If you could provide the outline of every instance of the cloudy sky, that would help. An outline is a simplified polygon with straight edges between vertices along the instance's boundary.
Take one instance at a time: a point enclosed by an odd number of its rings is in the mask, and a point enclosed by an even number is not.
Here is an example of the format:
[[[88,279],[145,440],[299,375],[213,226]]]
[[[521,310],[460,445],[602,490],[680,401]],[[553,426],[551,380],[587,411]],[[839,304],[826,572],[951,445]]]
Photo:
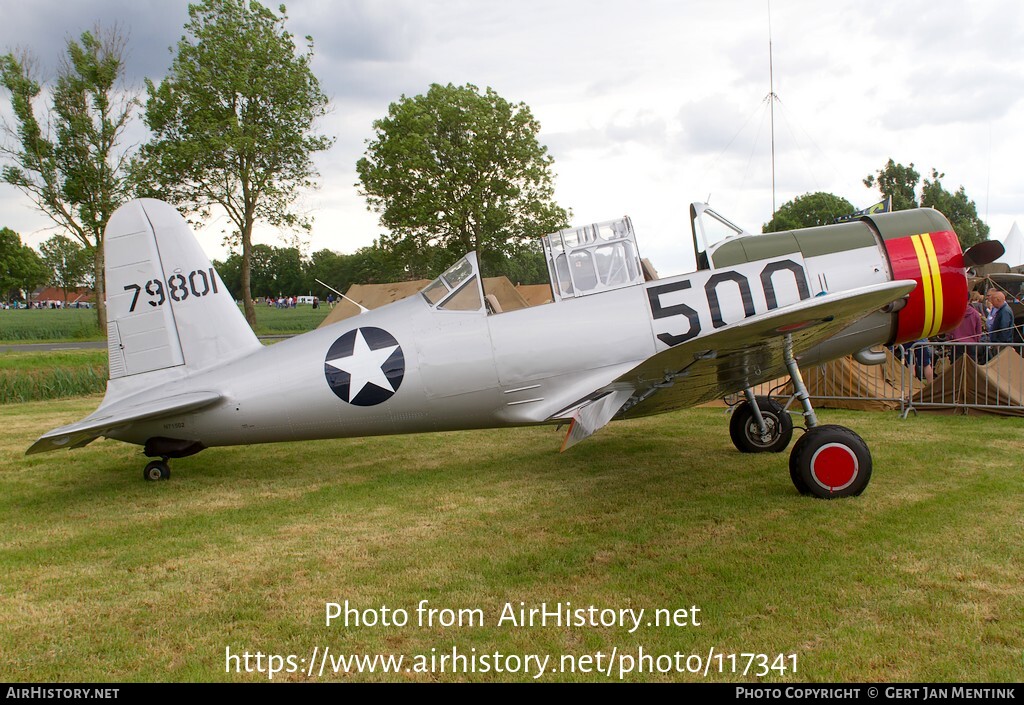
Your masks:
[[[397,97],[422,93],[434,82],[490,86],[509,101],[527,103],[542,125],[540,137],[555,159],[557,199],[578,224],[631,215],[642,251],[662,273],[682,272],[692,263],[687,204],[702,199],[735,222],[756,231],[770,218],[773,205],[769,117],[769,8],[767,0],[366,0],[293,0],[288,5],[290,32],[314,37],[314,69],[333,105],[320,130],[337,138],[334,148],[318,158],[321,188],[305,196],[303,206],[316,217],[308,252],[326,247],[347,253],[374,240],[381,228],[357,191],[355,165],[372,133],[372,124]],[[1024,5],[1017,0],[973,0],[969,3],[859,0],[773,0],[770,19],[774,64],[776,171],[776,205],[808,192],[829,191],[862,208],[880,198],[861,181],[892,158],[928,174],[937,167],[951,192],[962,185],[999,240],[1024,214]],[[129,36],[129,83],[140,88],[144,77],[160,80],[187,17],[187,3],[171,0],[0,0],[0,50],[27,49],[37,57],[42,77],[51,77],[66,40],[96,25],[119,25]],[[0,221],[35,246],[54,232],[12,187],[0,186]],[[201,241],[211,256],[222,257],[223,218],[202,230]],[[265,229],[257,239],[277,245],[288,234]],[[9,116],[6,94],[0,112]],[[140,126],[132,139],[146,139]]]

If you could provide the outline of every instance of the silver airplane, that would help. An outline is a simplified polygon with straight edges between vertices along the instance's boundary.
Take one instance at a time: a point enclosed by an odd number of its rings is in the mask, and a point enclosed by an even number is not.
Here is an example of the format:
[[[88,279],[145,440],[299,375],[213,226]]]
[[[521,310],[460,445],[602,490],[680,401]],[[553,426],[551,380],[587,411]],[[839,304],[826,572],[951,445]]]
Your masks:
[[[553,302],[505,313],[484,292],[476,255],[470,253],[413,296],[270,346],[261,345],[178,211],[158,200],[135,200],[113,214],[106,230],[109,380],[100,408],[83,420],[43,434],[27,453],[82,447],[101,436],[141,445],[150,461],[143,472],[147,480],[169,479],[169,461],[215,446],[542,424],[568,424],[563,451],[612,421],[667,412],[742,392],[746,400],[735,406],[729,424],[733,443],[742,452],[780,452],[790,445],[794,426],[791,415],[776,399],[753,395],[753,386],[789,374],[807,427],[790,452],[790,475],[798,491],[827,499],[860,494],[869,482],[873,466],[867,443],[846,427],[818,424],[798,368],[853,354],[865,364],[882,360],[874,347],[933,336],[958,325],[967,303],[966,265],[999,256],[989,250],[963,254],[949,221],[937,211],[924,209],[866,216],[846,223],[773,234],[751,235],[700,203],[690,208],[697,271],[660,280],[640,257],[629,218],[564,230],[543,238]]]

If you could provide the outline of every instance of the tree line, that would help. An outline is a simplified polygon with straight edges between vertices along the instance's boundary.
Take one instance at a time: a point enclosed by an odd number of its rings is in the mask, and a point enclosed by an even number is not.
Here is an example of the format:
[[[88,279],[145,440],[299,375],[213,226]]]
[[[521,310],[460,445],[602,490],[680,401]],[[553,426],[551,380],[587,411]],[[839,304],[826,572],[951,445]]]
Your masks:
[[[912,162],[908,165],[899,164],[890,158],[882,168],[861,180],[866,188],[877,188],[883,198],[890,198],[893,211],[921,207],[933,208],[943,213],[950,221],[963,249],[988,239],[990,228],[979,217],[975,203],[968,198],[963,185],[954,192],[946,191],[941,181],[946,175],[933,168],[930,177],[923,180]],[[802,195],[782,205],[763,227],[763,232],[775,232],[830,224],[840,217],[859,210],[846,199],[829,193],[816,192]]]
[[[73,291],[81,287],[92,288],[94,284],[92,258],[85,248],[73,240],[63,235],[55,235],[41,244],[39,253],[22,242],[19,234],[9,228],[0,228],[0,302],[21,300],[24,292],[31,292],[44,285],[51,285],[62,290],[65,304]]]
[[[298,194],[317,185],[313,154],[329,149],[335,140],[315,128],[330,106],[312,69],[313,38],[298,39],[288,32],[285,6],[274,12],[254,0],[203,0],[189,6],[189,17],[163,80],[145,80],[144,97],[124,86],[126,44],[120,32],[96,28],[68,41],[54,82],[46,87],[35,76],[33,56],[12,51],[0,57],[0,83],[9,99],[14,122],[2,126],[0,182],[21,190],[87,257],[89,272],[77,274],[66,242],[53,243],[53,254],[42,253],[51,280],[95,285],[98,321],[105,329],[104,228],[114,210],[133,197],[156,197],[174,204],[192,220],[205,221],[216,211],[228,215],[232,253],[220,266],[228,287],[243,303],[247,320],[254,322],[253,297],[317,290],[311,279],[319,278],[342,291],[348,284],[431,278],[469,250],[476,250],[486,275],[506,275],[515,282],[534,283],[548,279],[538,237],[568,226],[571,213],[554,202],[553,158],[538,140],[540,125],[526,104],[507,101],[490,88],[433,84],[421,95],[399,97],[373,125],[373,135],[356,167],[360,191],[384,228],[372,245],[347,255],[323,250],[304,259],[297,248],[253,244],[253,229],[257,222],[308,233],[312,220],[295,206]],[[963,188],[951,193],[942,186],[944,175],[933,169],[916,197],[920,174],[891,160],[863,183],[893,198],[894,209],[924,205],[939,208],[950,218],[965,247],[989,234]],[[800,196],[778,209],[765,231],[823,224],[855,209],[848,201],[829,193]],[[0,240],[0,288],[22,289],[42,271],[16,233],[5,231]],[[138,118],[149,129],[150,139],[136,148],[123,145],[126,128]]]

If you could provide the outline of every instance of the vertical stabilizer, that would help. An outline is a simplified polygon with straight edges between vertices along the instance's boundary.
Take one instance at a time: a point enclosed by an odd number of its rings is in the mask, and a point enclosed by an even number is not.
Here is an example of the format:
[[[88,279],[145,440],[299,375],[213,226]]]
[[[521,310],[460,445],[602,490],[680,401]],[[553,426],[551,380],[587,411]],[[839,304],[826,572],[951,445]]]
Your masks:
[[[108,317],[108,344],[111,381],[182,366],[189,372],[248,354],[262,347],[185,221],[175,208],[159,200],[143,199],[129,202],[111,216],[105,235],[106,274]]]

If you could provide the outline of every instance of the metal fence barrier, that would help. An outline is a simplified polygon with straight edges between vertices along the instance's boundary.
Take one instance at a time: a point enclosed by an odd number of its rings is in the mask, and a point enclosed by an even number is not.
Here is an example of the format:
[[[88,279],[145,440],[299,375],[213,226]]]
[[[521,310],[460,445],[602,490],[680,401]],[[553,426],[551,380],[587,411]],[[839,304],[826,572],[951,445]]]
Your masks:
[[[848,358],[804,369],[802,373],[813,405],[824,408],[900,411],[902,418],[919,410],[945,410],[964,414],[972,409],[1002,414],[1024,416],[1024,343],[967,343],[927,342],[931,374],[923,368],[924,356],[916,350],[921,346],[896,346],[891,357],[884,364],[870,367],[861,365]],[[755,394],[789,399],[784,403],[788,410],[796,403],[787,377],[754,387]],[[734,395],[725,399],[730,405],[743,400],[742,395]]]
[[[1017,343],[969,343],[929,342],[932,366],[932,379],[909,397],[901,411],[903,417],[919,409],[944,409],[964,413],[972,409],[1012,415],[1024,415],[1024,345]],[[915,354],[915,346],[910,348],[910,357],[903,371],[907,379],[922,379],[927,371],[922,369],[923,356]]]

